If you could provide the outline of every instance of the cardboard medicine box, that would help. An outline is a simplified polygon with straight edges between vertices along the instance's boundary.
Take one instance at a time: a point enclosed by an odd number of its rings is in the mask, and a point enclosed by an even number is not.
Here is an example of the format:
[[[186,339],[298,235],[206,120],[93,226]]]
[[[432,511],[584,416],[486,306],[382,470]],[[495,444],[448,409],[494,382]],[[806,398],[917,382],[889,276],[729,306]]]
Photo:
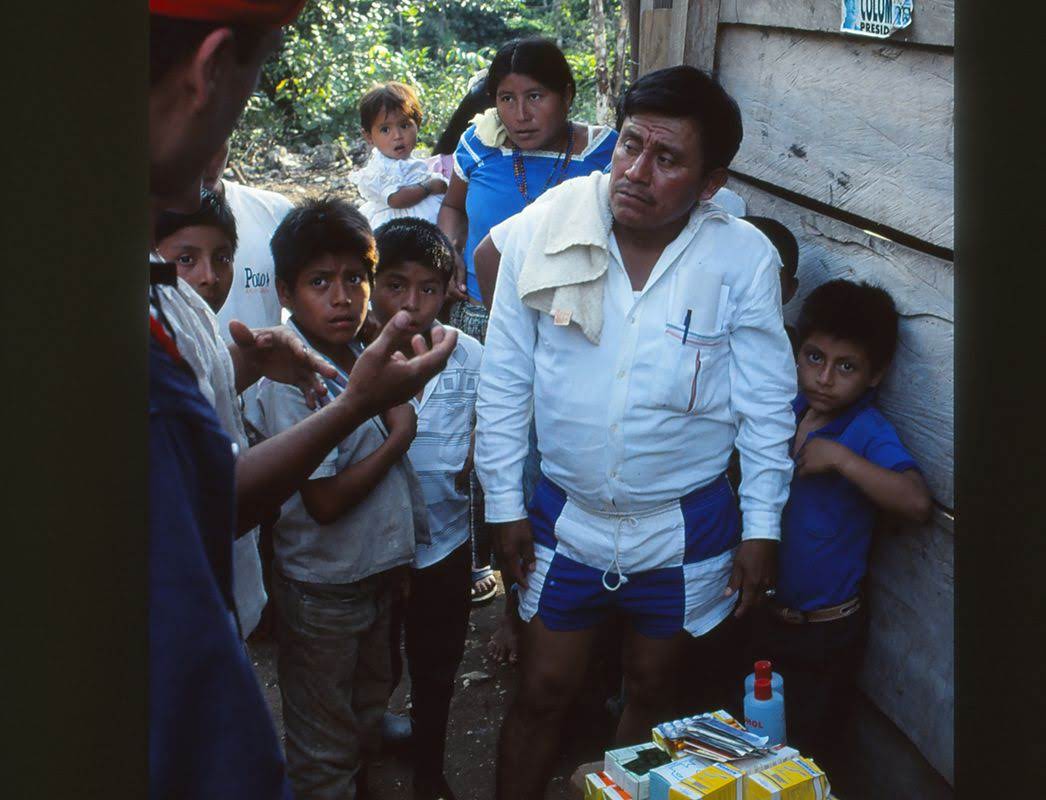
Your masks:
[[[756,773],[746,775],[744,781],[744,800],[827,800],[830,796],[830,785],[824,772],[809,758],[797,757]]]
[[[604,772],[620,787],[631,794],[634,800],[649,800],[649,773],[639,774],[627,769],[624,765],[632,761],[644,751],[649,750],[662,752],[658,746],[649,742],[635,746],[606,751],[604,763]]]
[[[585,775],[585,800],[633,800],[632,795],[617,785],[606,772],[598,772]]]
[[[687,756],[651,770],[649,774],[649,795],[648,800],[668,800],[668,793],[670,787],[681,782],[714,763],[704,758],[697,756]]]
[[[744,774],[726,762],[709,766],[669,788],[668,800],[744,800]]]

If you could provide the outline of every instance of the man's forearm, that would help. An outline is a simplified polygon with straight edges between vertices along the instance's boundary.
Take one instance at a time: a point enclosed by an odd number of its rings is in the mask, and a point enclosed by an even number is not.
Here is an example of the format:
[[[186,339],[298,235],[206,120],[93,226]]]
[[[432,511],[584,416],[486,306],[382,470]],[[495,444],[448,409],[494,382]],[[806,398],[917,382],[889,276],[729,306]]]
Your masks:
[[[246,531],[258,524],[267,514],[277,508],[300,488],[332,449],[366,419],[349,396],[342,395],[339,399],[307,417],[299,423],[241,453],[236,465],[237,532]]]

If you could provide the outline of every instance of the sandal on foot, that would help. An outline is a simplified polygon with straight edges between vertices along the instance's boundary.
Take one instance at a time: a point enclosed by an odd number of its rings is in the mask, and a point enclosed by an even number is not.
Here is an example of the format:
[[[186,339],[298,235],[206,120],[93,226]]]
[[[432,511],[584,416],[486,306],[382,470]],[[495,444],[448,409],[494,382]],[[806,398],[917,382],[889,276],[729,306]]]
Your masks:
[[[475,605],[482,605],[490,601],[495,597],[497,590],[497,584],[491,567],[487,566],[479,569],[473,569],[471,573],[472,584],[471,593],[471,602]],[[489,589],[484,589],[480,588],[480,584],[489,582]]]

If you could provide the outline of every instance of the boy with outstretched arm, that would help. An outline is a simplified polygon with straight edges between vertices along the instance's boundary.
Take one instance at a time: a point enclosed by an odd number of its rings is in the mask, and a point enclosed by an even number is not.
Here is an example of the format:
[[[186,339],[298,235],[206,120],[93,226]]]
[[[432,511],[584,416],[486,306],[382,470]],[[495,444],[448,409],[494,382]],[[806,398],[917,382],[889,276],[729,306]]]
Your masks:
[[[432,542],[418,546],[410,572],[410,589],[404,613],[407,665],[411,680],[414,767],[413,796],[415,800],[454,800],[444,775],[444,754],[448,718],[455,676],[463,655],[470,607],[471,559],[467,481],[471,466],[471,446],[477,386],[483,347],[477,340],[459,331],[457,344],[444,370],[429,381],[413,402],[417,412],[417,432],[408,454],[421,482]],[[411,315],[408,333],[427,335],[445,301],[449,282],[454,275],[454,251],[448,239],[434,224],[419,218],[400,218],[381,225],[375,232],[379,256],[371,299],[377,322],[384,323],[401,310]],[[409,350],[409,335],[403,335],[404,354]],[[400,637],[393,635],[397,650]]]
[[[887,371],[897,344],[898,315],[888,292],[868,284],[833,279],[811,291],[798,317],[798,396],[794,402],[797,430],[791,450],[796,466],[783,516],[776,597],[757,641],[757,657],[770,658],[783,679],[789,742],[832,770],[842,727],[852,707],[867,629],[867,617],[861,594],[876,515],[879,510],[916,522],[927,521],[932,509],[931,495],[917,465],[892,426],[876,406],[876,390]]]
[[[364,790],[360,772],[365,754],[376,747],[378,727],[390,692],[389,626],[392,589],[414,554],[416,534],[423,530],[424,518],[417,524],[414,509],[421,505],[420,488],[405,456],[415,435],[416,417],[409,403],[367,421],[336,446],[284,507],[274,530],[273,599],[277,613],[278,675],[282,698],[290,779],[299,798],[355,798]],[[342,199],[307,200],[289,212],[271,239],[278,295],[291,314],[288,324],[340,373],[327,386],[335,396],[344,386],[362,347],[357,335],[366,317],[377,254],[371,230],[362,215]],[[264,380],[248,412],[249,421],[266,437],[290,428],[312,414],[300,390]]]

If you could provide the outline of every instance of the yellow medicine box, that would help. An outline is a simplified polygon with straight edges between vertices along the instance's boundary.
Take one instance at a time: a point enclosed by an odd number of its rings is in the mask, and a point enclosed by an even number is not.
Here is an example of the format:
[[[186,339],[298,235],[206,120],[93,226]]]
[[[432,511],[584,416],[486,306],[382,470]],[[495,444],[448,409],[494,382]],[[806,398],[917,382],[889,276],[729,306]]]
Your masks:
[[[747,775],[744,780],[744,800],[827,800],[831,797],[829,783],[825,774],[810,758],[798,757],[753,774]]]
[[[744,774],[739,770],[725,763],[709,766],[669,788],[668,795],[669,800],[743,800],[743,782]]]

